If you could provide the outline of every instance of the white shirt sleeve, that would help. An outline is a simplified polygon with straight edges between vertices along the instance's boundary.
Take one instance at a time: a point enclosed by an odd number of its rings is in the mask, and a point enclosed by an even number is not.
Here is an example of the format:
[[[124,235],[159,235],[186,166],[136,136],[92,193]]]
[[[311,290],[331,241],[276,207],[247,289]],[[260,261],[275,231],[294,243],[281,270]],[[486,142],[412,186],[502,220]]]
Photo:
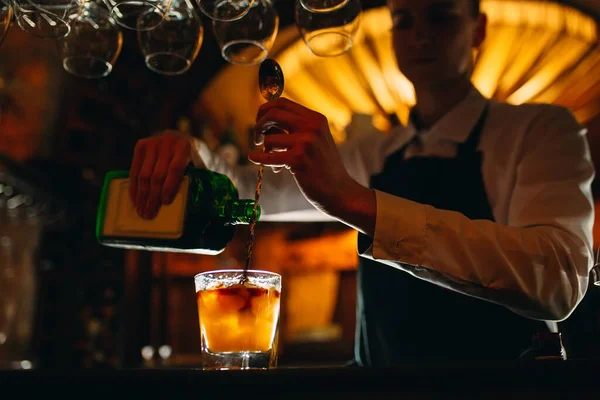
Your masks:
[[[417,277],[455,291],[503,305],[521,315],[540,320],[562,320],[567,318],[585,294],[593,261],[592,239],[591,235],[594,215],[591,185],[595,172],[584,130],[566,110],[554,106],[544,110],[533,122],[524,139],[509,207],[509,222],[505,225],[485,220],[471,220],[457,212],[442,210],[376,191],[377,207],[376,228],[372,244],[365,249],[359,248],[361,256],[371,258],[402,270]]]

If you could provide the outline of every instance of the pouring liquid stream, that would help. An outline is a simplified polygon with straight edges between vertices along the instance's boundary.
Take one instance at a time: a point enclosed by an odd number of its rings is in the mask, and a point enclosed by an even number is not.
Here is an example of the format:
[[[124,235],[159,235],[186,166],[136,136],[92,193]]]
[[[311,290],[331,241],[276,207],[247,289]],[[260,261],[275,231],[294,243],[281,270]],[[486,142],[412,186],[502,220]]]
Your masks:
[[[275,61],[271,59],[265,59],[261,64],[259,71],[259,86],[262,97],[268,101],[273,101],[280,97],[283,91],[284,85],[284,78],[282,70],[279,64]],[[257,183],[255,193],[255,200],[253,214],[249,226],[249,233],[246,250],[246,260],[242,279],[242,283],[247,282],[247,273],[250,266],[255,238],[255,228],[257,220],[257,212],[261,191],[264,167],[261,163],[258,170]],[[257,144],[262,144],[262,140],[257,140]],[[278,129],[273,124],[272,128]],[[266,131],[261,134],[266,134]],[[263,152],[265,151],[263,146]]]

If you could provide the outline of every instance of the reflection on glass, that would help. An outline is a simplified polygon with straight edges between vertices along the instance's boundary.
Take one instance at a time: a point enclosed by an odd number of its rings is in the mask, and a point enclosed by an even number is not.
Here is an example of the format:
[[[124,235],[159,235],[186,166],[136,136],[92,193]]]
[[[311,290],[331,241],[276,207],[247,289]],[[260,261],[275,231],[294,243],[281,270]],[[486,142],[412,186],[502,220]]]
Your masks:
[[[78,0],[13,0],[13,10],[18,26],[26,32],[36,37],[45,38],[59,38],[67,36],[70,30],[70,27],[67,21],[66,14],[71,7],[78,4]]]
[[[594,267],[591,272],[591,282],[596,286],[600,286],[600,264],[597,263]]]
[[[59,52],[62,59],[64,70],[76,76],[92,79],[105,77],[110,73],[121,51],[123,39],[122,32],[106,9],[93,2],[87,2],[83,6],[73,7],[68,17],[71,27],[71,32],[66,38],[59,40],[58,45]]]
[[[344,6],[329,12],[315,12],[309,11],[301,4],[300,0],[296,0],[295,9],[295,16],[296,24],[307,46],[312,53],[318,56],[327,57],[337,56],[345,53],[351,49],[354,39],[359,27],[361,14],[361,5],[360,0],[348,0]]]
[[[300,0],[301,5],[307,10],[313,12],[328,12],[333,11],[345,6],[349,0]]]
[[[272,47],[278,32],[279,22],[279,17],[270,0],[255,0],[252,5],[249,12],[242,18],[234,21],[227,22],[217,21],[213,21],[213,31],[220,48],[223,58],[227,61],[233,64],[246,65],[252,65],[261,63],[267,56]]]
[[[146,26],[151,26],[163,18],[157,11],[149,11],[141,15],[138,21],[138,40],[139,46],[144,56],[147,67],[154,72],[165,75],[177,75],[182,74],[190,68],[197,56],[203,40],[203,28],[202,21],[188,0],[174,0],[169,11],[162,22],[157,28],[150,30],[145,29]]]
[[[0,0],[0,45],[1,45],[8,30],[12,16],[12,8],[9,4],[4,2]]]
[[[212,20],[221,21],[232,21],[237,20],[245,16],[249,11],[254,1],[255,0],[196,0],[197,3],[201,11]]]
[[[136,30],[140,29],[137,23],[139,17],[143,14],[151,12],[164,17],[170,7],[172,0],[104,0],[104,2],[108,8],[112,16],[119,25],[127,29]],[[148,24],[144,25],[143,29],[148,30],[154,29],[162,22],[162,18],[158,20],[153,20],[154,24]]]

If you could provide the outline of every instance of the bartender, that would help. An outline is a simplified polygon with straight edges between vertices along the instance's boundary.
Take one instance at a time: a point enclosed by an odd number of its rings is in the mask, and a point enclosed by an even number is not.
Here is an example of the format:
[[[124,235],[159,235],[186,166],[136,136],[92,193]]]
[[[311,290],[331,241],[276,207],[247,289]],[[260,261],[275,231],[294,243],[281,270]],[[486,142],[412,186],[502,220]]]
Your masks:
[[[592,228],[594,217],[591,183],[595,173],[584,129],[567,109],[547,104],[511,105],[486,99],[470,82],[474,66],[472,52],[485,40],[487,20],[476,0],[389,0],[394,51],[399,69],[413,83],[417,100],[407,126],[400,126],[388,135],[377,132],[358,136],[336,147],[325,116],[284,98],[264,104],[258,111],[256,129],[273,120],[291,133],[268,135],[264,142],[267,152],[257,151],[248,154],[252,163],[288,168],[281,173],[265,172],[261,202],[264,220],[337,220],[359,231],[358,301],[355,358],[361,366],[391,366],[408,362],[456,360],[514,360],[527,350],[533,333],[547,330],[550,322],[567,319],[585,295],[592,263]],[[130,172],[134,183],[131,195],[141,215],[152,219],[161,205],[171,202],[186,165],[191,162],[230,176],[243,197],[253,197],[256,180],[256,165],[231,167],[210,151],[202,141],[171,131],[138,142]],[[287,151],[268,152],[276,147]]]

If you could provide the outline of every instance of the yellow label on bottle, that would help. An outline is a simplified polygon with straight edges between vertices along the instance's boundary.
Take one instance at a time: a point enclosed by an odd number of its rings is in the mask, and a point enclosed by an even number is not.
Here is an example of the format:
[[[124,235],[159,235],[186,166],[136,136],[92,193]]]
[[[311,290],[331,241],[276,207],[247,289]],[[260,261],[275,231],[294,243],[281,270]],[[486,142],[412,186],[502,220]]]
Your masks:
[[[188,196],[189,177],[185,176],[173,202],[168,205],[162,205],[156,217],[150,220],[140,217],[137,212],[129,196],[129,188],[130,180],[127,178],[115,179],[110,182],[106,207],[105,220],[103,226],[103,236],[167,239],[176,239],[182,236]]]

